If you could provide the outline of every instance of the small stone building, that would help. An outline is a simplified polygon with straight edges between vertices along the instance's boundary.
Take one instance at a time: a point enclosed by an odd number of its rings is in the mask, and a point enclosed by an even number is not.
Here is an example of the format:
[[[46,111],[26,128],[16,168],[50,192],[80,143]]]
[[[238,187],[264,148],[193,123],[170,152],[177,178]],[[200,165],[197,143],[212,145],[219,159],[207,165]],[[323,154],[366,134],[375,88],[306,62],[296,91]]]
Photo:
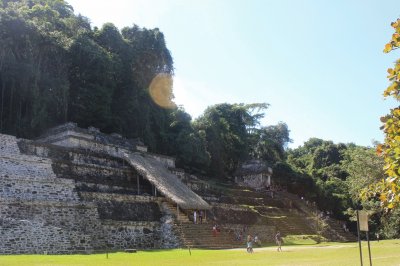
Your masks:
[[[234,175],[235,177],[235,183],[239,185],[249,187],[258,190],[264,189],[270,187],[271,185],[272,168],[270,167],[264,162],[260,160],[251,160],[244,163],[242,163]]]

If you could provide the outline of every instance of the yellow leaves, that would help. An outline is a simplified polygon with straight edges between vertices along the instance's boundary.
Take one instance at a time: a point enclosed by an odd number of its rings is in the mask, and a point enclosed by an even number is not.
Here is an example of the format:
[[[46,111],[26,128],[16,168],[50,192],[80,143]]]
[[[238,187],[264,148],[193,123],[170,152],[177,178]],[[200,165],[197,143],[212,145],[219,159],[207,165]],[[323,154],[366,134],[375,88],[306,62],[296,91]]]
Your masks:
[[[383,125],[380,129],[383,129],[385,134],[385,139],[383,144],[378,145],[376,150],[377,154],[383,156],[385,162],[384,169],[387,178],[381,182],[378,182],[369,187],[371,193],[365,193],[369,197],[375,197],[379,196],[382,205],[386,210],[389,209],[400,207],[400,106],[391,110],[390,114],[380,118]],[[391,83],[383,93],[385,97],[391,96],[400,102],[400,59],[395,62],[394,67],[387,70],[388,75],[387,77]],[[391,24],[391,25],[395,30],[389,43],[386,44],[383,51],[388,53],[395,49],[400,48],[400,18]]]
[[[391,95],[397,97],[397,96],[399,93],[399,84],[397,82],[393,82],[384,92],[384,97],[390,96]]]
[[[398,193],[395,197],[395,199],[394,197],[395,202],[400,202],[400,193]]]
[[[395,170],[394,172],[393,169],[388,169],[387,171],[386,169],[386,174],[390,176],[395,174]]]
[[[391,25],[396,31],[396,32],[400,34],[400,19],[395,20],[397,21],[391,23]]]
[[[390,67],[387,71],[389,75],[387,77],[390,81],[394,81],[392,80],[396,79],[398,73],[400,73],[400,72],[397,71],[391,68]]]
[[[391,43],[387,43],[389,44],[386,44],[383,51],[384,53],[388,53],[392,50],[392,46]]]
[[[393,184],[392,182],[391,187],[392,192],[396,194],[398,191],[397,190],[397,186],[394,182]]]
[[[381,194],[379,198],[382,202],[386,201],[387,199],[386,194]]]
[[[388,53],[392,51],[393,49],[398,48],[400,47],[400,19],[399,19],[396,21],[391,23],[391,25],[395,30],[396,31],[392,34],[392,38],[390,42],[386,44],[383,51],[384,53]]]
[[[381,144],[377,145],[376,151],[379,157],[380,156],[381,156],[383,151],[382,148],[382,146],[384,145]]]
[[[400,38],[400,37],[399,33],[395,32],[392,36],[391,46],[398,47],[400,43],[399,44]]]

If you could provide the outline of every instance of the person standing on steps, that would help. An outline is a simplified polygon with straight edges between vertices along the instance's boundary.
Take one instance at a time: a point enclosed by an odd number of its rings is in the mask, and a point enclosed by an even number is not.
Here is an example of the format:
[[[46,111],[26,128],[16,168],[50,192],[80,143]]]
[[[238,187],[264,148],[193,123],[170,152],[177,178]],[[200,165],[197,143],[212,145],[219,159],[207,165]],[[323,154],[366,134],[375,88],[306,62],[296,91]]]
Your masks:
[[[282,251],[281,244],[282,246],[282,238],[279,231],[278,231],[276,235],[275,234],[275,239],[276,243],[278,246],[277,250],[278,252]]]
[[[193,217],[194,224],[198,223],[197,222],[197,212],[198,211],[194,210]]]
[[[217,233],[217,226],[215,223],[213,227],[212,226],[212,231],[213,237],[216,237]]]

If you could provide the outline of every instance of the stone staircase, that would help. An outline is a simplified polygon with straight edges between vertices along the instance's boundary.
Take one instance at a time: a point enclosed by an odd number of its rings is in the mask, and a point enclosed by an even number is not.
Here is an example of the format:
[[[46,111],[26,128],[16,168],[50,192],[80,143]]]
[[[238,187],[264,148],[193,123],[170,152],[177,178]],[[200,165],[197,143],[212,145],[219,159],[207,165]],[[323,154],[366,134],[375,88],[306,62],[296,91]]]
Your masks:
[[[324,237],[333,241],[349,242],[356,241],[357,237],[353,233],[349,232],[345,232],[341,226],[340,221],[327,217],[325,217],[324,221],[327,225],[327,228],[324,233]],[[311,204],[299,199],[296,195],[286,192],[280,192],[281,196],[287,199],[292,200],[294,206],[299,210],[304,213],[305,216],[309,216],[309,220],[310,224],[315,222],[312,218],[315,214],[315,207]]]
[[[240,242],[235,240],[235,236],[233,231],[228,228],[220,227],[220,231],[214,236],[212,230],[213,224],[209,222],[204,219],[202,224],[194,224],[189,218],[187,214],[180,210],[179,211],[179,215],[177,215],[177,211],[176,206],[169,202],[164,202],[163,204],[174,217],[175,218],[175,222],[173,230],[179,237],[181,241],[181,247],[186,248],[196,248],[219,249],[225,249],[241,247],[245,246],[244,240]]]
[[[191,223],[191,221],[189,219],[187,214],[185,213],[180,209],[179,208],[179,212],[177,212],[177,208],[175,204],[175,206],[170,202],[168,201],[164,201],[164,205],[174,217],[178,224],[179,223]]]
[[[219,249],[225,249],[236,248],[245,246],[245,240],[239,241],[235,240],[235,236],[233,231],[228,228],[220,227],[220,230],[214,236],[212,229],[213,225],[210,223],[197,224],[189,223],[179,223],[179,229],[181,234],[182,246],[185,247],[196,248]]]
[[[346,242],[353,242],[357,241],[357,236],[352,233],[348,231],[344,231],[339,221],[328,218],[328,219],[324,221],[329,225],[329,227],[326,233],[327,237],[335,241]]]
[[[313,230],[307,222],[308,221],[306,217],[294,216],[290,217],[274,218],[268,218],[268,220],[269,224],[275,226],[276,230],[280,232],[282,236],[293,235],[301,234],[306,235],[310,235],[315,234],[315,230]]]
[[[267,191],[254,191],[250,189],[236,186],[232,184],[221,184],[217,183],[209,188],[209,193],[202,195],[208,197],[208,201],[240,206],[249,206],[252,210],[258,212],[258,219],[257,224],[261,224],[273,226],[284,236],[291,235],[314,235],[317,233],[315,227],[315,214],[316,208],[312,203],[302,200],[296,195],[283,191],[276,191],[273,196]],[[343,241],[341,242],[355,241],[356,238],[352,232],[345,232],[341,226],[340,221],[331,218],[324,220],[328,225],[323,235],[331,241]]]

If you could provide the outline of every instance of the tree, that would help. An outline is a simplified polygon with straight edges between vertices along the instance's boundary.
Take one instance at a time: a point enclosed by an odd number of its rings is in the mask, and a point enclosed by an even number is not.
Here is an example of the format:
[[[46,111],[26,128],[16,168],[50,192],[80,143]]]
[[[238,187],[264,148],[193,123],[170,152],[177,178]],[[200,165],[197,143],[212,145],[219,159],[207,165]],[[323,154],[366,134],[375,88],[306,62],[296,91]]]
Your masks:
[[[146,29],[135,26],[120,30],[110,23],[105,24],[100,30],[96,28],[92,30],[88,19],[79,15],[75,16],[72,7],[63,0],[2,0],[0,4],[0,132],[30,138],[35,137],[48,128],[69,121],[77,122],[82,127],[94,126],[107,133],[116,132],[130,138],[141,138],[151,151],[163,153],[168,152],[168,138],[171,121],[171,109],[159,106],[160,101],[168,103],[170,108],[174,107],[172,88],[173,60],[166,46],[163,34],[157,29]],[[154,88],[153,93],[159,101],[153,101],[149,92],[150,85],[154,80],[159,81]]]
[[[196,172],[204,174],[207,169],[210,162],[210,155],[207,150],[205,133],[204,130],[196,130],[193,126],[190,115],[184,111],[183,107],[179,107],[171,112],[170,116],[171,122],[168,133],[168,154],[175,156],[177,160],[176,163],[178,167],[181,167],[192,172]]]
[[[327,141],[316,138],[311,138],[301,146],[293,150],[289,150],[287,162],[292,166],[295,171],[310,177],[314,184],[310,188],[307,194],[312,195],[312,200],[316,201],[321,209],[332,211],[338,217],[343,217],[343,213],[349,206],[351,202],[349,194],[345,185],[345,181],[348,174],[341,164],[344,154],[350,145],[340,144],[335,144],[331,141]]]
[[[372,184],[384,178],[385,176],[383,168],[384,162],[383,158],[376,154],[376,148],[355,146],[346,150],[342,164],[344,168],[347,172],[348,176],[345,182],[353,206],[346,211],[351,216],[350,220],[356,221],[356,213],[354,209],[361,207],[370,214],[370,231],[375,232],[380,231],[382,236],[388,237],[389,233],[386,228],[381,224],[386,224],[392,220],[390,217],[392,214],[382,212],[382,208],[380,206],[380,202],[378,197],[370,198],[361,197],[360,192],[367,189]]]
[[[207,149],[211,156],[210,167],[210,174],[214,176],[226,177],[234,172],[240,162],[246,159],[249,155],[249,145],[250,133],[254,131],[263,115],[263,111],[269,106],[265,103],[255,104],[231,104],[225,103],[208,107],[202,116],[197,119],[194,124],[196,130],[205,132],[207,144]]]
[[[24,137],[33,137],[40,133],[46,128],[66,121],[68,109],[68,94],[69,84],[67,72],[68,66],[68,55],[67,50],[72,38],[70,34],[62,31],[66,28],[66,20],[73,18],[73,13],[68,5],[63,1],[29,1],[4,1],[0,10],[0,80],[1,87],[0,99],[0,131]]]
[[[110,124],[111,116],[111,105],[112,97],[115,85],[113,78],[113,68],[114,62],[112,56],[103,48],[96,43],[84,33],[75,40],[70,49],[70,59],[69,78],[71,86],[70,88],[69,111],[68,121],[77,122],[79,126],[84,127],[94,126],[103,130]]]
[[[383,206],[389,209],[400,207],[400,106],[390,110],[390,113],[381,118],[385,135],[384,143],[378,146],[377,149],[378,154],[382,155],[385,161],[385,167],[384,167],[387,177],[376,183],[372,188],[372,193],[365,193],[370,196],[379,196]],[[392,97],[398,101],[400,100],[400,58],[395,63],[394,67],[388,69],[388,79],[390,84],[384,92],[384,97]],[[390,24],[395,30],[391,39],[384,47],[384,52],[388,53],[399,48],[400,46],[400,18]]]
[[[372,184],[380,181],[385,177],[383,168],[384,164],[383,158],[377,155],[374,148],[363,147],[359,146],[355,146],[346,150],[342,163],[343,167],[347,172],[348,176],[346,180],[348,190],[352,198],[355,203],[362,200],[360,196],[360,191],[367,188]]]
[[[264,127],[260,129],[256,129],[251,135],[253,140],[251,144],[251,154],[254,158],[261,159],[268,162],[273,163],[284,160],[286,155],[285,151],[287,144],[291,141],[289,137],[289,130],[286,124],[281,122],[275,125]]]

